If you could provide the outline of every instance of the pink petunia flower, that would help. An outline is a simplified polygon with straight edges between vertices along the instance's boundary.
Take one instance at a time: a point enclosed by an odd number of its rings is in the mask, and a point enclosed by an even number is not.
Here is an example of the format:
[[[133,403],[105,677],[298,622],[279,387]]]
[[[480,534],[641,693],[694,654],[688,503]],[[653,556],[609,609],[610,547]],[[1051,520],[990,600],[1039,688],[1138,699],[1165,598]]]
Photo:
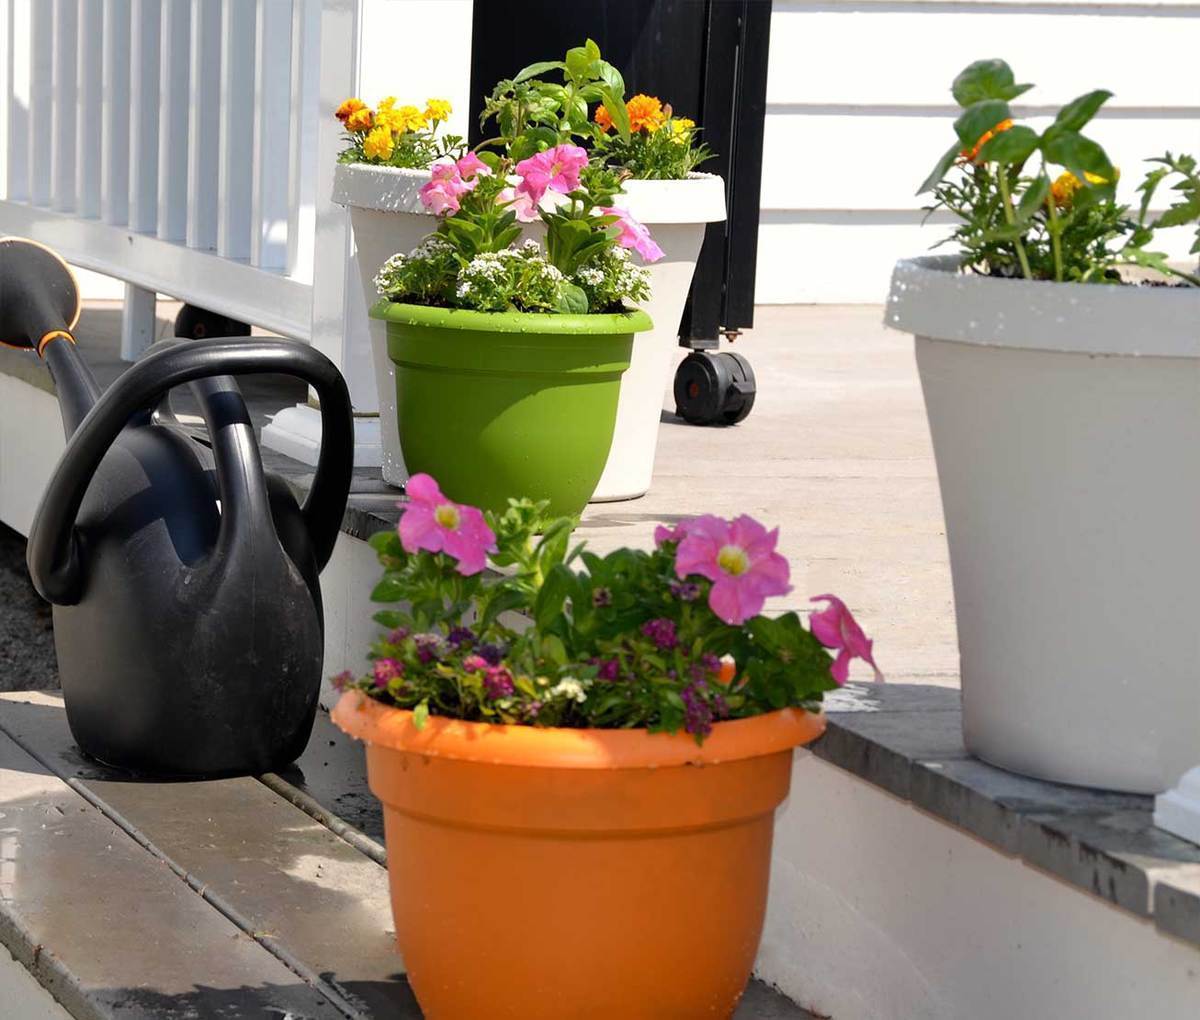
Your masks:
[[[663,258],[665,254],[659,245],[653,240],[647,227],[623,210],[615,207],[597,207],[597,212],[603,215],[613,215],[619,217],[616,226],[621,230],[616,242],[622,247],[634,250],[648,263],[655,262]]]
[[[424,206],[437,216],[456,213],[460,207],[459,199],[461,195],[473,189],[477,183],[476,179],[464,180],[457,165],[453,163],[436,163],[431,168],[431,180],[420,189],[419,196]]]
[[[778,529],[768,532],[763,525],[744,514],[730,522],[710,514],[686,521],[686,530],[676,552],[676,572],[681,579],[696,573],[714,582],[709,594],[709,606],[720,619],[732,625],[740,625],[760,612],[767,597],[790,592],[788,561],[774,550],[778,541]]]
[[[673,528],[663,525],[657,525],[654,532],[654,541],[656,546],[661,546],[668,542],[678,542],[684,537],[688,521],[686,520],[679,523]]]
[[[387,687],[390,682],[403,676],[404,672],[404,663],[391,658],[376,659],[373,666],[374,686],[381,689]]]
[[[810,616],[810,628],[813,635],[827,648],[839,651],[831,669],[832,676],[839,685],[844,685],[848,678],[850,661],[854,658],[862,659],[873,668],[876,682],[882,682],[885,678],[876,665],[873,656],[873,642],[868,639],[844,602],[835,596],[827,594],[811,598],[812,602],[826,601],[829,605],[824,609]]]
[[[477,508],[455,503],[444,497],[435,479],[424,473],[412,476],[405,486],[409,501],[400,520],[398,530],[403,548],[411,554],[419,550],[445,553],[458,561],[457,571],[466,577],[485,569],[487,552],[495,549],[495,535],[485,522],[483,515]]]
[[[523,178],[516,190],[530,195],[536,203],[548,189],[565,194],[580,188],[580,171],[588,165],[588,157],[584,148],[569,144],[560,144],[521,161],[516,167],[516,172]]]
[[[455,165],[460,177],[465,181],[469,181],[477,175],[490,175],[492,171],[474,152],[469,152],[457,161]]]
[[[510,187],[502,190],[497,197],[498,202],[505,205],[514,212],[518,221],[526,223],[540,220],[540,210],[538,201],[529,193]]]

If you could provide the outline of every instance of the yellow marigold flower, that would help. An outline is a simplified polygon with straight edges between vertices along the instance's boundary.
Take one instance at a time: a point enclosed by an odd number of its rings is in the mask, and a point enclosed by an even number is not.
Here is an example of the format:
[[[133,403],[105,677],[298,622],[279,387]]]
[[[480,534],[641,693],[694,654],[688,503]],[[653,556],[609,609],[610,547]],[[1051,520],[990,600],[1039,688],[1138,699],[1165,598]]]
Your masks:
[[[596,109],[593,116],[594,122],[600,127],[603,132],[607,132],[611,129],[613,124],[611,115],[604,105],[600,104]]]
[[[452,113],[452,105],[448,100],[431,98],[427,100],[427,107],[425,113],[425,117],[432,121],[437,122],[446,121]]]
[[[414,106],[406,105],[389,111],[388,126],[398,134],[425,129],[428,125],[426,114]]]
[[[1070,206],[1076,194],[1083,184],[1076,175],[1068,171],[1060,175],[1051,185],[1051,194],[1057,208]],[[1092,185],[1100,185],[1109,183],[1109,179],[1090,172],[1085,172],[1086,181]],[[1114,168],[1113,181],[1118,180],[1120,176],[1119,168]]]
[[[335,112],[335,116],[345,125],[350,116],[356,112],[365,108],[365,104],[359,98],[348,98],[339,106]]]
[[[973,148],[969,150],[962,150],[961,155],[970,162],[974,162],[980,151],[985,144],[996,135],[1008,130],[1013,127],[1013,121],[1010,119],[1004,119],[988,131],[981,136]]]
[[[369,159],[376,159],[384,161],[389,160],[394,149],[392,133],[387,127],[377,126],[367,135],[363,142],[364,155]]]
[[[349,116],[345,122],[347,130],[354,132],[361,132],[371,130],[374,120],[372,112],[364,107],[364,108],[356,110]]]
[[[663,110],[661,101],[657,98],[642,94],[636,94],[625,104],[630,122],[631,131],[636,132],[645,129],[652,132],[658,129],[665,123],[666,117]]]
[[[394,106],[397,100],[396,96],[388,96],[380,100],[377,106],[377,110],[381,112],[391,110]]]
[[[670,128],[672,141],[681,144],[685,144],[689,139],[690,133],[696,126],[694,121],[688,118],[673,118],[668,122]]]

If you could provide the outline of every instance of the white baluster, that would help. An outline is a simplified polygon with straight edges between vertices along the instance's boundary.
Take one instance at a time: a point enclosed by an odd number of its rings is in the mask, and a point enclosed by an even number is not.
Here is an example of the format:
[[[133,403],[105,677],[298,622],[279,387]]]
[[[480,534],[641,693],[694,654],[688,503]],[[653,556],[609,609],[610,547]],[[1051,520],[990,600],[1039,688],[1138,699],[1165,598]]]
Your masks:
[[[159,92],[160,78],[161,0],[133,0],[131,34],[131,96],[129,225],[132,230],[151,233],[156,232],[157,210]]]
[[[75,206],[75,168],[76,146],[78,10],[77,0],[53,0],[53,51],[51,113],[46,129],[51,135],[51,207],[61,211],[72,211]]]
[[[187,235],[189,125],[189,83],[191,24],[191,0],[163,0],[161,46],[159,132],[157,234],[163,240],[184,241]]]
[[[30,202],[36,205],[48,205],[51,191],[51,158],[52,140],[50,116],[53,64],[53,5],[45,0],[38,0],[30,5],[29,95],[27,104],[28,172]]]
[[[256,7],[243,0],[225,0],[222,12],[217,248],[219,254],[229,258],[246,259],[250,255],[254,128],[255,118],[253,114],[254,92],[255,25]]]
[[[319,86],[321,9],[320,0],[295,0],[293,11],[288,190],[288,212],[286,269],[288,274],[311,281],[312,275],[317,157],[317,129]]]
[[[10,197],[9,157],[11,146],[9,127],[13,88],[12,73],[12,54],[13,44],[12,5],[11,0],[0,0],[0,87],[6,90],[0,101],[0,201]]]
[[[282,269],[286,265],[288,216],[289,150],[293,8],[292,0],[258,0],[256,29],[257,51],[255,62],[255,124],[253,146],[250,262],[265,268]]]
[[[104,7],[103,44],[103,122],[101,170],[101,214],[105,222],[122,226],[128,222],[129,189],[130,69],[130,0],[107,0]]]
[[[220,126],[219,110],[220,94],[221,18],[221,0],[192,0],[189,94],[189,133],[186,242],[189,247],[208,250],[217,247],[217,173]]]
[[[77,52],[78,96],[75,145],[75,184],[76,214],[83,218],[98,218],[101,211],[101,189],[103,97],[103,31],[104,9],[103,0],[79,0]]]

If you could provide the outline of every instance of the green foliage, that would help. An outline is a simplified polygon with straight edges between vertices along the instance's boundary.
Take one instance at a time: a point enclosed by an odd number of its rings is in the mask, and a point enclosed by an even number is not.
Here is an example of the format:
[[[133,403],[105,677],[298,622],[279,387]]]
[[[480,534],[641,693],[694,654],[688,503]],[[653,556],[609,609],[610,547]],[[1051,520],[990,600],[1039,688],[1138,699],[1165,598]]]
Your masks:
[[[1041,135],[1028,125],[1012,123],[1009,101],[1033,86],[1016,84],[1012,69],[1002,59],[973,62],[956,77],[951,92],[963,110],[954,123],[956,140],[942,156],[917,193],[933,192],[934,202],[926,211],[949,210],[960,220],[949,240],[962,250],[964,267],[975,272],[1032,279],[1083,282],[1120,282],[1120,265],[1144,265],[1200,284],[1195,278],[1170,268],[1163,254],[1146,250],[1155,228],[1200,222],[1200,180],[1192,157],[1165,155],[1140,188],[1143,198],[1137,221],[1114,197],[1119,173],[1100,144],[1082,133],[1112,94],[1103,88],[1087,92],[1064,106]],[[1145,223],[1150,202],[1159,184],[1174,173],[1179,200],[1151,226]],[[1200,227],[1193,251],[1200,252]],[[1053,178],[1050,167],[1062,170]]]
[[[686,120],[669,117],[660,128],[652,130],[645,129],[634,132],[627,137],[614,133],[605,132],[595,126],[595,152],[607,165],[619,168],[635,179],[683,180],[700,165],[713,156],[712,150],[699,140],[699,130]]]
[[[833,686],[830,655],[792,612],[776,618],[754,617],[741,627],[725,625],[707,606],[708,581],[696,575],[681,581],[675,570],[675,543],[667,542],[650,552],[624,548],[599,557],[573,541],[574,519],[546,519],[544,505],[521,500],[487,519],[497,538],[492,571],[463,578],[448,555],[426,552],[406,554],[395,531],[384,531],[370,538],[384,571],[371,597],[387,607],[374,617],[383,630],[370,651],[376,667],[367,676],[339,678],[339,683],[420,715],[418,726],[430,714],[470,720],[557,726],[687,730],[701,742],[714,720],[751,716],[787,706],[813,707]],[[720,680],[720,657],[730,655],[738,662],[737,678]]]

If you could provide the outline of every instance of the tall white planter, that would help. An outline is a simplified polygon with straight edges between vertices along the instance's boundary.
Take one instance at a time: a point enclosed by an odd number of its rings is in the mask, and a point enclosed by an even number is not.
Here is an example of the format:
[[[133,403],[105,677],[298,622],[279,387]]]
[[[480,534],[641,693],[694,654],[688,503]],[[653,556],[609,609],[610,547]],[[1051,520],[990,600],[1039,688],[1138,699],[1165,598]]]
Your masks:
[[[707,223],[725,219],[724,186],[720,177],[696,173],[685,181],[628,181],[618,203],[649,228],[665,257],[650,266],[652,298],[644,307],[655,327],[635,338],[630,368],[623,377],[612,448],[594,500],[634,499],[648,491],[652,475],[663,396],[671,380],[678,329]],[[437,226],[419,201],[418,190],[429,179],[428,172],[342,163],[335,171],[333,201],[350,209],[364,301],[372,304],[377,298],[372,280],[381,263],[397,251],[408,251]],[[370,321],[368,338],[347,338],[349,342],[370,342],[376,376],[383,447],[382,473],[386,481],[401,486],[407,478],[396,426],[394,371],[386,351],[386,331],[381,322]],[[539,224],[527,228],[534,237],[541,233]]]
[[[886,324],[912,333],[936,457],[951,559],[961,660],[965,743],[970,752],[1001,767],[1048,780],[1141,793],[1161,793],[1200,761],[1200,308],[1200,290],[1026,282],[958,274],[954,259],[928,258],[899,262],[893,277]]]

